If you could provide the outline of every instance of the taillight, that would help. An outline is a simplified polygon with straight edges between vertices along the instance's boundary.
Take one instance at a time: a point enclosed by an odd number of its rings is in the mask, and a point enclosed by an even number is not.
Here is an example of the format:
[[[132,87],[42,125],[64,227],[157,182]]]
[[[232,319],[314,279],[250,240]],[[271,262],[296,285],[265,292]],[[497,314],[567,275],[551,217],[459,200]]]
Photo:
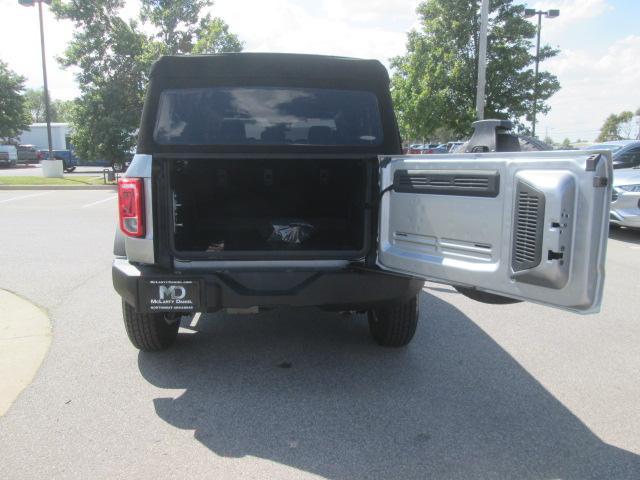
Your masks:
[[[120,228],[124,234],[133,237],[141,237],[145,235],[144,214],[144,202],[143,179],[139,178],[120,178],[118,182],[118,194],[119,214]]]

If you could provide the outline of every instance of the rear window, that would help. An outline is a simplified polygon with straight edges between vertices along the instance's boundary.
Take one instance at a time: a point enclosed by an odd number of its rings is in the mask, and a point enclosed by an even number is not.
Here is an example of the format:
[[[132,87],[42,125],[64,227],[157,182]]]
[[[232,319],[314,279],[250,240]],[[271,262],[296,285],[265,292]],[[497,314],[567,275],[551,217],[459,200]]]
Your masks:
[[[380,113],[376,96],[371,92],[347,90],[273,87],[211,87],[203,88],[166,90],[161,93],[154,132],[155,143],[163,145],[277,145],[378,146],[383,140]]]

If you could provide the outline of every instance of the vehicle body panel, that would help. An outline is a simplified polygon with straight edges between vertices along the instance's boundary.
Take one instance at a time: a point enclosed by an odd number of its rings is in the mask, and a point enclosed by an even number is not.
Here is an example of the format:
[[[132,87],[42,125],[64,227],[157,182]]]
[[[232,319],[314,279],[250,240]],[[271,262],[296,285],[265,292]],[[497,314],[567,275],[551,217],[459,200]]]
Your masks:
[[[16,165],[18,159],[16,146],[10,145],[0,145],[0,165],[5,166],[11,167]]]
[[[471,154],[421,157],[411,156],[382,158],[381,188],[384,193],[380,210],[380,238],[378,264],[383,268],[440,282],[477,288],[487,292],[585,313],[598,311],[601,300],[607,235],[607,223],[612,173],[609,153],[575,152],[540,152],[536,153]],[[532,264],[522,269],[513,262],[524,248],[524,258]],[[520,203],[522,198],[534,198],[537,202],[534,210]],[[589,159],[600,154],[593,171],[589,171]],[[538,258],[529,258],[526,248],[534,248]],[[525,235],[526,247],[520,247],[521,235]],[[521,187],[536,192],[527,194],[520,191]],[[528,230],[536,228],[540,231],[528,236]],[[594,182],[601,182],[604,186],[594,186]]]
[[[116,239],[112,281],[119,294],[139,312],[154,311],[148,282],[180,283],[194,295],[193,311],[211,311],[224,308],[289,305],[361,310],[415,297],[426,279],[586,313],[597,311],[601,300],[611,188],[611,163],[609,153],[580,152],[402,156],[400,137],[391,101],[388,73],[379,62],[319,56],[245,53],[188,57],[162,57],[152,69],[138,137],[138,150],[125,176],[144,179],[146,232],[144,237]],[[366,155],[381,166],[371,178],[371,190],[382,194],[366,204],[372,213],[370,249],[359,258],[248,258],[242,259],[182,258],[171,247],[172,195],[168,164],[180,160],[203,160],[256,158],[309,160],[333,155],[346,161]],[[199,89],[207,87],[280,87],[364,90],[377,96],[384,140],[381,145],[259,144],[158,144],[154,135],[162,92],[169,89]],[[514,227],[522,216],[515,203],[525,186],[548,202],[539,222],[542,232],[536,240],[538,264],[515,270],[512,252],[519,249]],[[412,184],[412,174],[435,176],[438,181],[430,185]],[[437,191],[445,181],[450,183],[462,173],[468,174],[453,189]]]
[[[610,222],[615,225],[633,228],[640,228],[640,168],[636,168],[626,169],[617,169],[614,174],[614,179],[613,186],[614,190],[612,198],[610,217]]]

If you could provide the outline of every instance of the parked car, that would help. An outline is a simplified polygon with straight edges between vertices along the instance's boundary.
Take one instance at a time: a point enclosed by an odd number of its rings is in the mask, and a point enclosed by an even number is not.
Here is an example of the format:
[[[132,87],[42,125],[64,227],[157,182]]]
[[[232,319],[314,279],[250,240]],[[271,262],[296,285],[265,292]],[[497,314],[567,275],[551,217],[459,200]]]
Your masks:
[[[78,160],[73,151],[71,150],[52,150],[53,158],[63,160],[63,170],[68,173],[73,172],[76,168],[78,164]],[[45,153],[43,153],[43,160],[49,159],[49,154],[48,150],[40,150]]]
[[[17,154],[17,150],[15,146],[6,144],[7,145],[0,145],[0,166],[7,167],[12,168],[10,167],[15,167],[18,159]]]
[[[610,153],[559,152],[551,158],[532,152],[468,156],[446,155],[429,158],[402,154],[386,68],[378,61],[312,55],[257,53],[162,57],[152,66],[138,137],[137,153],[118,186],[119,228],[114,242],[113,285],[122,300],[123,322],[132,345],[143,350],[164,350],[176,340],[181,318],[199,312],[252,313],[281,306],[314,306],[325,310],[367,312],[370,332],[376,342],[389,347],[405,346],[412,339],[418,322],[418,297],[426,279],[456,286],[465,296],[489,303],[528,300],[581,313],[597,312],[602,297],[612,173]]]
[[[636,228],[640,228],[640,166],[627,169],[619,169],[614,172],[612,199],[610,214],[610,223],[615,226],[620,226]]]
[[[554,150],[554,147],[534,137],[523,135],[516,135],[518,142],[520,146],[520,151],[524,152],[535,151],[549,151]],[[467,141],[453,147],[449,153],[464,153],[467,148],[468,141]]]
[[[630,168],[640,166],[640,140],[623,140],[621,141],[616,141],[606,142],[585,147],[585,149],[594,150],[606,149],[611,151],[613,156],[613,169]]]
[[[26,164],[33,163],[38,163],[42,158],[35,145],[19,145],[16,147],[17,151],[18,163],[22,163]]]
[[[452,141],[447,143],[447,151],[451,153],[455,152],[455,149],[460,146],[464,144],[464,142],[462,141]]]
[[[410,145],[405,153],[410,154],[420,154],[425,146],[422,144],[413,144],[411,145]]]
[[[445,144],[440,144],[433,143],[429,144],[425,144],[419,153],[424,154],[430,154],[447,153],[447,149]]]

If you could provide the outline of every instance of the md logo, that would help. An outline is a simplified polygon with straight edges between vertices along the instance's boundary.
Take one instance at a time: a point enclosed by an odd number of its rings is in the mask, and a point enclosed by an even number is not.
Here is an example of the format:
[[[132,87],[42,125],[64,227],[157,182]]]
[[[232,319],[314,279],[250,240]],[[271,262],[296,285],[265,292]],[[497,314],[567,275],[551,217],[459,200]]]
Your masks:
[[[160,300],[179,300],[183,299],[186,295],[186,290],[183,286],[171,285],[167,286],[161,285],[159,288],[159,296]]]

